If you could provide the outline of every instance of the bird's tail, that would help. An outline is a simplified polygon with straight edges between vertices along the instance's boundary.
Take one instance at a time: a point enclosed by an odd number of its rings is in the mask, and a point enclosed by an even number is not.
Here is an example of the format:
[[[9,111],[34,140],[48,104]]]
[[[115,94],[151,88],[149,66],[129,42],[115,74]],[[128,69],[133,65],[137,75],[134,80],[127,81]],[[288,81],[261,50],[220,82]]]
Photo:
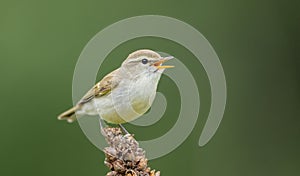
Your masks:
[[[76,118],[75,114],[78,109],[79,111],[80,106],[78,105],[75,106],[68,110],[58,116],[58,120],[67,120],[67,122],[71,123],[75,121],[76,119]]]

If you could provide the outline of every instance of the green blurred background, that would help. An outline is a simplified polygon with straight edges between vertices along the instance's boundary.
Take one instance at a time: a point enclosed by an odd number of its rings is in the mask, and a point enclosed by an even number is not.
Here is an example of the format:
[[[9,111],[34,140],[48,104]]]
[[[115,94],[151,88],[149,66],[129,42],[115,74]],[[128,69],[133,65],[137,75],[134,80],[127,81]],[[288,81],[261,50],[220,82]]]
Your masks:
[[[120,65],[123,58],[131,51],[141,48],[150,48],[173,54],[183,62],[192,72],[197,81],[201,98],[201,109],[198,121],[192,133],[180,147],[166,156],[151,161],[150,166],[162,171],[162,175],[202,175],[227,176],[253,175],[292,176],[300,174],[300,114],[300,86],[299,35],[300,7],[298,1],[261,1],[257,0],[247,1],[233,0],[227,1],[205,0],[181,1],[167,0],[163,1],[119,0],[104,1],[96,0],[77,1],[37,0],[18,1],[14,0],[0,0],[0,69],[1,83],[0,160],[0,175],[42,175],[46,176],[61,175],[104,175],[109,170],[103,165],[104,154],[90,143],[76,123],[71,125],[55,119],[57,115],[72,105],[72,77],[76,62],[83,48],[92,37],[103,28],[122,19],[133,16],[151,14],[170,16],[189,23],[202,33],[210,42],[220,57],[227,78],[228,96],[227,105],[224,118],[214,138],[204,147],[198,147],[198,141],[210,108],[210,88],[206,74],[201,65],[188,50],[178,44],[164,39],[147,37],[127,41],[114,50],[102,66],[98,75],[98,79]],[[164,76],[158,90],[164,93],[169,103],[166,114],[157,124],[149,127],[138,127],[126,125],[129,131],[133,131],[139,139],[152,139],[166,133],[175,122],[179,107],[178,92],[171,80]]]

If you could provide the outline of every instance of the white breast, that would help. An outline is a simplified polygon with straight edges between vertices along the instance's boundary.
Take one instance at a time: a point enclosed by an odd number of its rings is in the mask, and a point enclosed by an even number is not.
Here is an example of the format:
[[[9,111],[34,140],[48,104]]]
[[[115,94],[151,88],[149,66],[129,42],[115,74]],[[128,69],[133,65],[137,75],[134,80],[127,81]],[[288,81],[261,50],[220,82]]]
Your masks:
[[[152,104],[155,97],[157,85],[158,80],[154,83],[152,79],[139,79],[134,81],[122,80],[117,87],[113,89],[111,93],[105,96],[93,99],[92,102],[85,106],[84,110],[85,114],[93,115],[100,114],[101,118],[111,123],[122,123],[131,121],[139,117],[143,114],[149,109]]]

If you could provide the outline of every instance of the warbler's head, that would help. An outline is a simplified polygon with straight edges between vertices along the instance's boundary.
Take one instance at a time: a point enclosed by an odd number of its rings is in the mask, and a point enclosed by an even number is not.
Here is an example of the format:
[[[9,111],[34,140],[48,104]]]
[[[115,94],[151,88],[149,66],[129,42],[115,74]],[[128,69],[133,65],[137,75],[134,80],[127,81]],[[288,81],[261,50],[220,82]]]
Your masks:
[[[122,63],[122,67],[132,75],[139,77],[140,76],[157,76],[161,74],[166,68],[171,68],[175,66],[163,65],[161,65],[165,62],[173,58],[172,56],[164,57],[162,57],[157,53],[151,50],[145,49],[141,49],[143,50],[138,50],[130,54],[124,62]]]

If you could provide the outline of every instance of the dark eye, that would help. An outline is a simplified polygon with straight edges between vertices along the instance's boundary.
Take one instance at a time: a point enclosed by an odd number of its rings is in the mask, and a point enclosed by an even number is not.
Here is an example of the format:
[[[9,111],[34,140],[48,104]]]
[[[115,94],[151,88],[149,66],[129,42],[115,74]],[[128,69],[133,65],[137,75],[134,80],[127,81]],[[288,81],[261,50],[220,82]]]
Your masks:
[[[145,64],[149,63],[148,62],[148,59],[144,58],[143,60],[142,58],[142,63]]]

